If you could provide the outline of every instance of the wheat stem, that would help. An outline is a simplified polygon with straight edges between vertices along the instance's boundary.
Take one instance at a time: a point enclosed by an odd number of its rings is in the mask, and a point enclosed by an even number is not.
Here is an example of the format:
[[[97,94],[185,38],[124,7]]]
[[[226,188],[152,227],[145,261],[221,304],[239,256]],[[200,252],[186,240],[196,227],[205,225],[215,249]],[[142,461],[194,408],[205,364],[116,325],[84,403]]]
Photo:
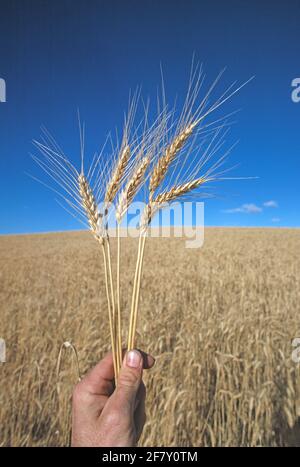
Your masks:
[[[138,269],[136,285],[136,291],[134,307],[131,336],[130,348],[134,348],[135,342],[135,338],[137,323],[138,310],[140,293],[141,278],[143,265],[144,253],[146,239],[146,235],[141,236],[142,240],[141,241],[141,246],[139,258],[139,262]]]
[[[116,355],[116,382],[119,374],[120,362],[118,350],[117,329],[116,311],[115,306],[115,296],[113,279],[111,259],[111,253],[109,236],[107,234],[105,245],[106,243],[107,253],[108,274],[109,280],[111,297],[112,317],[113,332],[114,342],[114,351]]]
[[[120,257],[121,247],[120,228],[120,224],[118,224],[117,229],[117,326],[118,340],[117,345],[118,343],[119,364],[121,365],[122,359],[122,333],[121,328],[122,330],[121,321],[121,314],[120,293]]]
[[[119,370],[121,366],[122,360],[121,337],[121,330],[120,311],[119,270],[120,266],[118,257],[117,272],[117,315],[116,317],[115,300],[115,295],[111,262],[111,255],[109,238],[107,234],[107,240],[106,244],[107,246],[108,268],[109,276],[112,307],[112,316],[114,337],[116,357],[117,372],[116,373],[116,379],[118,378]],[[108,212],[108,205],[113,202],[120,188],[130,156],[130,149],[128,145],[125,145],[120,154],[117,163],[107,187],[104,202],[105,200],[105,216]],[[118,253],[119,251],[119,244],[118,246]],[[107,224],[106,229],[107,231]]]
[[[109,291],[108,276],[107,263],[106,252],[104,243],[102,243],[102,248],[104,265],[105,279],[105,283],[106,291],[108,306],[109,324],[110,330],[111,343],[113,359],[114,371],[115,375],[115,379],[117,379],[117,364],[115,346],[115,340],[113,322],[110,295]]]
[[[140,286],[142,270],[146,233],[147,228],[151,220],[153,213],[153,209],[157,204],[156,200],[154,200],[155,191],[164,179],[169,167],[192,133],[196,123],[192,123],[182,130],[174,139],[166,149],[164,154],[158,161],[151,174],[149,185],[149,202],[142,217],[141,230],[141,234],[139,240],[138,254],[135,273],[131,308],[129,329],[128,342],[128,350],[134,347],[135,336],[137,321],[138,308],[140,292]]]
[[[155,197],[153,200],[150,200],[143,213],[141,219],[141,229],[136,267],[134,281],[132,300],[128,342],[128,349],[134,348],[137,323],[139,301],[141,280],[143,265],[144,253],[146,238],[146,232],[155,211],[161,209],[165,203],[170,202],[197,188],[208,180],[205,176],[192,181],[190,181],[180,185],[176,185],[168,191],[163,192]]]
[[[135,302],[136,294],[137,281],[138,277],[139,266],[141,247],[141,234],[139,238],[138,249],[137,257],[133,287],[130,317],[129,327],[128,338],[128,342],[127,346],[129,351],[133,348],[132,345],[133,336],[132,335],[134,319]]]
[[[120,194],[116,211],[116,218],[118,223],[117,232],[117,303],[118,315],[117,319],[118,323],[118,338],[119,354],[120,362],[122,357],[121,336],[121,322],[120,299],[120,226],[122,219],[128,208],[138,191],[143,181],[145,173],[150,161],[148,157],[144,157],[137,166],[125,188]],[[131,336],[134,314],[134,301],[136,290],[136,281],[138,272],[138,268],[136,271],[132,301],[132,310],[130,316],[130,322],[128,340],[128,346],[131,340]]]
[[[87,217],[92,233],[101,246],[103,255],[104,267],[105,283],[107,299],[110,330],[112,352],[115,377],[117,377],[117,363],[115,347],[115,339],[114,330],[113,313],[108,280],[108,276],[107,257],[105,248],[105,244],[109,244],[109,240],[102,237],[99,232],[99,221],[103,219],[99,212],[97,204],[91,188],[86,177],[81,173],[78,178],[79,188],[79,192],[81,196],[82,204],[86,212]],[[110,264],[110,257],[109,259],[109,266]]]

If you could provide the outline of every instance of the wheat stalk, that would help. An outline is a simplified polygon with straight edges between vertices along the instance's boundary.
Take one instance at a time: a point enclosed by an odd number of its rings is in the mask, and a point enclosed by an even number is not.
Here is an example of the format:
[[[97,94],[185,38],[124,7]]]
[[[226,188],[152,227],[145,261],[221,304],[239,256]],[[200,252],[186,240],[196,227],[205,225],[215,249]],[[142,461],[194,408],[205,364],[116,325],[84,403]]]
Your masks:
[[[127,184],[121,193],[119,197],[118,204],[116,210],[116,218],[118,223],[117,228],[117,317],[118,339],[118,343],[120,358],[122,357],[122,348],[121,315],[120,292],[120,261],[121,247],[120,226],[122,219],[135,196],[138,190],[143,182],[146,170],[149,165],[150,159],[146,156],[140,161]]]
[[[139,238],[138,251],[135,272],[133,287],[132,299],[130,317],[128,336],[128,340],[127,345],[129,351],[134,348],[135,339],[135,335],[137,320],[137,311],[139,299],[140,284],[142,271],[143,260],[144,256],[144,252],[146,237],[145,235],[146,231],[144,231],[143,235],[141,234]]]
[[[195,134],[191,144],[187,145],[196,128],[208,115],[219,107],[238,91],[242,86],[230,93],[231,85],[226,91],[213,105],[208,108],[208,99],[218,79],[212,85],[199,106],[194,106],[202,81],[202,71],[198,76],[195,70],[191,75],[187,96],[180,117],[168,126],[169,117],[173,117],[173,112],[167,112],[163,94],[163,108],[153,125],[148,126],[148,107],[144,108],[145,117],[129,138],[137,105],[138,93],[134,97],[124,126],[121,147],[112,152],[118,156],[111,170],[107,170],[110,162],[103,164],[100,160],[101,154],[94,159],[88,173],[84,176],[84,126],[80,130],[81,158],[81,173],[70,163],[52,137],[48,135],[52,148],[41,144],[37,144],[47,161],[37,161],[41,166],[65,191],[70,198],[63,197],[74,212],[88,222],[90,230],[101,247],[104,261],[105,282],[114,367],[116,382],[122,362],[122,333],[120,291],[121,222],[131,202],[146,179],[146,173],[150,164],[155,158],[156,162],[149,177],[149,193],[147,205],[141,216],[140,223],[140,232],[132,296],[128,337],[128,349],[134,347],[145,246],[147,229],[156,211],[163,208],[166,203],[171,202],[191,192],[212,179],[211,174],[221,163],[222,159],[201,177],[197,176],[204,173],[203,166],[219,148],[219,143],[213,147],[215,136],[211,139],[207,148],[202,157],[195,161],[196,156],[190,157],[194,150],[194,144],[199,133]],[[118,197],[115,214],[117,223],[117,261],[116,298],[115,292],[108,227],[109,206]],[[172,179],[172,173],[168,185],[172,187],[157,194],[172,166],[177,180]],[[222,120],[222,118],[201,128],[202,134],[211,134],[211,126]],[[183,148],[185,151],[182,163],[178,170],[178,160]],[[110,174],[106,188],[102,178],[104,174]],[[100,200],[104,200],[104,209],[100,211],[98,207]],[[173,134],[173,123],[176,127]],[[202,149],[202,143],[197,149]],[[148,157],[141,157],[146,153]],[[97,174],[97,168],[101,169]]]
[[[107,222],[105,228],[106,226],[107,239],[106,243],[108,264],[109,279],[110,283],[113,325],[116,348],[116,364],[117,368],[116,377],[117,379],[122,360],[122,347],[120,331],[120,308],[118,287],[117,283],[117,316],[116,318],[115,303],[115,297],[111,261],[110,243],[107,228]],[[121,151],[110,180],[107,186],[105,197],[105,214],[108,215],[108,205],[113,202],[121,186],[123,178],[127,168],[130,156],[130,147],[126,144]]]
[[[192,190],[193,185],[196,181],[181,185],[181,191],[179,187],[174,187],[169,191],[161,194],[154,198],[155,192],[164,179],[170,166],[191,135],[197,123],[196,121],[187,125],[173,140],[166,149],[164,154],[159,159],[150,177],[149,186],[149,202],[142,216],[141,223],[141,233],[139,241],[137,260],[135,274],[132,299],[128,338],[128,349],[133,348],[136,328],[138,303],[139,303],[140,285],[144,252],[147,227],[151,221],[153,213],[153,207],[161,205],[165,202],[167,197],[173,200],[179,196]],[[200,186],[200,178],[197,185]]]
[[[140,285],[145,244],[145,234],[152,217],[153,211],[153,206],[155,205],[154,196],[155,192],[164,179],[170,166],[191,135],[197,123],[196,121],[187,125],[173,140],[167,147],[163,155],[159,159],[150,177],[149,184],[149,202],[142,216],[141,223],[141,232],[139,242],[133,289],[128,337],[128,349],[132,349],[134,346],[134,342],[137,318],[137,311],[139,299]]]
[[[99,234],[99,222],[102,218],[102,214],[100,214],[93,192],[86,178],[82,173],[78,176],[79,191],[84,209],[85,209],[88,221],[93,234],[96,239],[101,245],[104,263],[105,283],[108,306],[108,310],[110,330],[113,359],[115,375],[118,370],[118,366],[116,350],[114,323],[111,299],[110,297],[108,279],[108,271],[107,262],[109,262],[106,254],[104,237]]]
[[[137,259],[134,282],[131,309],[128,339],[128,349],[134,348],[134,344],[137,322],[138,309],[140,292],[140,287],[143,263],[147,228],[150,223],[155,212],[163,207],[167,203],[175,200],[194,190],[210,180],[206,177],[200,177],[196,179],[182,184],[173,186],[170,190],[165,191],[158,195],[152,200],[150,199],[141,217],[141,234],[139,240],[138,252]]]

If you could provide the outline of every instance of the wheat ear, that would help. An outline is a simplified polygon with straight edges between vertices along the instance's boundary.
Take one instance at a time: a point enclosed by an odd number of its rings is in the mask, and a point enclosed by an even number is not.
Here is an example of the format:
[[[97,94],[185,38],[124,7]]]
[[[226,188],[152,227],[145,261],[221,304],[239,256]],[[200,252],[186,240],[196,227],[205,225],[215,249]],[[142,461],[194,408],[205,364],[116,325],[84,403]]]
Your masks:
[[[102,216],[99,212],[97,204],[91,188],[86,178],[83,174],[80,174],[78,178],[79,191],[82,205],[86,213],[87,219],[91,230],[95,238],[100,244],[104,243],[103,237],[99,233],[99,224],[102,218]]]
[[[191,135],[195,126],[194,122],[187,126],[184,130],[177,135],[171,143],[166,149],[164,154],[160,157],[156,165],[150,178],[149,187],[149,196],[150,200],[153,199],[155,191],[162,182],[167,172],[170,165],[174,160],[176,156]]]
[[[129,160],[130,156],[130,149],[128,145],[126,145],[121,152],[119,157],[117,163],[107,187],[105,197],[105,203],[110,203],[114,200],[117,193],[120,187],[121,182]]]
[[[129,206],[134,198],[144,179],[144,176],[150,161],[148,157],[144,157],[138,165],[131,178],[120,195],[119,198],[116,210],[116,216],[118,223],[120,223]]]
[[[194,180],[181,184],[173,186],[170,190],[162,192],[149,202],[144,211],[141,222],[141,226],[143,233],[147,228],[150,223],[155,212],[163,207],[164,204],[173,201],[178,198],[183,196],[188,193],[211,180],[205,177],[201,177]]]
[[[102,249],[104,263],[105,283],[108,306],[109,321],[110,329],[111,343],[113,359],[114,369],[115,375],[117,375],[117,362],[116,355],[115,336],[111,300],[109,290],[108,278],[107,257],[105,247],[105,242],[103,237],[99,233],[99,222],[102,218],[102,216],[99,212],[97,204],[91,188],[86,177],[81,173],[78,178],[79,190],[81,198],[82,205],[85,210],[90,227],[93,234],[96,239],[100,244]]]
[[[197,188],[209,180],[205,177],[201,177],[199,178],[189,182],[172,187],[169,191],[162,192],[161,194],[157,195],[155,199],[154,198],[154,203],[158,205],[162,205],[164,203],[172,201],[177,198],[184,195]]]

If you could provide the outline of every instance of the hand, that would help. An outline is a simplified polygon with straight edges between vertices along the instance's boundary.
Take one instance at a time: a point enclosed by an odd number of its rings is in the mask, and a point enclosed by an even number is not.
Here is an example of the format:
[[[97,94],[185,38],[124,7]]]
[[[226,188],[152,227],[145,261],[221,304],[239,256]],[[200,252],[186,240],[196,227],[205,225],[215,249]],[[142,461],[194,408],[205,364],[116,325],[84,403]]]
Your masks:
[[[143,368],[151,368],[155,361],[153,357],[137,350],[133,350],[126,353],[119,376],[117,387],[114,390],[114,374],[112,354],[107,354],[76,386],[73,393],[72,420],[72,447],[82,446],[95,447],[128,447],[135,446],[141,435],[146,420],[145,409],[146,390],[142,378]]]

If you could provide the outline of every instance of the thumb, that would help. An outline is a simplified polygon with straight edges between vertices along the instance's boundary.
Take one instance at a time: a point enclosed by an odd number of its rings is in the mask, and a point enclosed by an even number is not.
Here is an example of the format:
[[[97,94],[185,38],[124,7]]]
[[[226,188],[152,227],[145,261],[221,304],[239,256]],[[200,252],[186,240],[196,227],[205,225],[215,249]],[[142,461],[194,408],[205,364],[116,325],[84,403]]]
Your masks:
[[[119,374],[116,391],[115,392],[115,402],[120,405],[124,409],[126,407],[133,411],[135,406],[135,402],[137,394],[140,384],[142,380],[143,362],[142,356],[140,352],[136,350],[131,350],[127,352],[123,361],[122,367]]]

